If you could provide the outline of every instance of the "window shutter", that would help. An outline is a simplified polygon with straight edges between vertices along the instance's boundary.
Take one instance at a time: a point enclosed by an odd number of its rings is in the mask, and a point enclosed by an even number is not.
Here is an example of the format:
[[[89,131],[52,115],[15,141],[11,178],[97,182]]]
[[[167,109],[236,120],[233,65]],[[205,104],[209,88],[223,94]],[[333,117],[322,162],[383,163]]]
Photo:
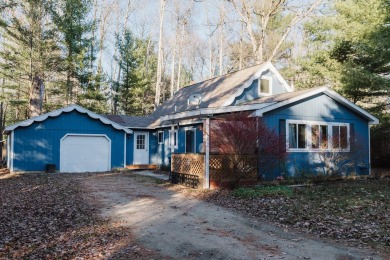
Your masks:
[[[286,150],[286,120],[284,119],[280,119],[279,122],[279,147],[280,151],[285,152]]]

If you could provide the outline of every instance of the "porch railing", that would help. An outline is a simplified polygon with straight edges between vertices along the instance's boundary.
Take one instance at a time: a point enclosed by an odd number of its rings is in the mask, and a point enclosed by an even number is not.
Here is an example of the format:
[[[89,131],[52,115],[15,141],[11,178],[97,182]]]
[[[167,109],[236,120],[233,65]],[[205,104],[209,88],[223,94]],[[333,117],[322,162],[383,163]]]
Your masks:
[[[203,184],[205,177],[205,154],[172,154],[171,169],[172,172],[176,173],[194,175],[198,176],[200,184]],[[210,154],[209,165],[209,175],[210,181],[217,181],[228,180],[232,178],[234,174],[231,160],[226,159],[226,155]],[[255,155],[248,155],[240,159],[242,163],[241,167],[242,167],[241,171],[247,171],[245,178],[257,179],[257,160]]]
[[[196,175],[200,178],[204,179],[205,163],[205,155],[203,154],[172,154],[171,171],[174,172],[178,173]]]
[[[227,155],[214,154],[210,154],[209,170],[210,176],[210,180],[217,181],[225,179],[225,180],[233,178],[235,173],[233,169],[233,161],[239,161],[238,165],[240,172],[245,173],[243,177],[246,178],[252,178],[257,179],[257,159],[255,155],[239,156],[239,159],[227,158]],[[237,155],[228,155],[232,157],[237,157]]]

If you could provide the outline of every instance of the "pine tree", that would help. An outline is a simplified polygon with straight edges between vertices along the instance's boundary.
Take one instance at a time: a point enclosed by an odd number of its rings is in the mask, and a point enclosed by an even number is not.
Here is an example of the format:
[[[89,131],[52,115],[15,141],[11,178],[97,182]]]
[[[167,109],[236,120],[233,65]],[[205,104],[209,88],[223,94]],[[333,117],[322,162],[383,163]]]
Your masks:
[[[308,34],[308,57],[301,62],[301,74],[307,74],[301,85],[311,87],[322,85],[326,85],[335,89],[356,103],[360,103],[380,117],[388,110],[389,102],[388,98],[390,91],[390,29],[388,25],[390,20],[390,3],[385,0],[338,0],[331,5],[327,15],[318,18],[305,26]]]
[[[64,84],[66,93],[65,97],[68,104],[77,103],[91,110],[102,113],[106,111],[106,99],[102,92],[102,81],[104,81],[104,75],[96,72],[94,63],[96,58],[96,52],[93,48],[96,44],[92,32],[96,30],[95,21],[90,20],[89,15],[92,4],[92,0],[62,0],[53,2],[51,8],[54,21],[62,35],[61,44],[64,50],[64,70],[66,77]]]
[[[14,12],[4,11],[0,24],[1,34],[3,37],[2,49],[0,51],[1,62],[0,63],[0,74],[3,79],[2,86],[2,97],[8,110],[9,121],[12,122],[30,117],[35,116],[43,112],[44,99],[45,95],[45,88],[50,85],[53,80],[53,75],[58,69],[57,64],[61,62],[59,52],[59,48],[56,41],[57,36],[55,28],[51,26],[49,13],[47,7],[47,1],[43,0],[25,0],[12,5]]]
[[[119,55],[116,59],[121,68],[121,77],[119,82],[115,82],[114,100],[122,113],[133,115],[144,115],[152,112],[153,108],[154,89],[153,82],[154,84],[153,77],[156,72],[156,64],[157,58],[154,53],[148,53],[151,49],[147,40],[139,39],[135,38],[131,31],[125,30],[123,37],[117,36],[117,46]]]

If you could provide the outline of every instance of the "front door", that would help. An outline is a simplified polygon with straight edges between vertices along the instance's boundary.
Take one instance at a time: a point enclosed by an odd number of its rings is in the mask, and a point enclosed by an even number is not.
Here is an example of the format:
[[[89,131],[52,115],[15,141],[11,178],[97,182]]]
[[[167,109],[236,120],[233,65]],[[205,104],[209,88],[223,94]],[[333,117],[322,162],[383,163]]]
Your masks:
[[[149,164],[149,148],[148,150],[149,142],[149,133],[147,132],[134,132],[134,160],[133,164]]]

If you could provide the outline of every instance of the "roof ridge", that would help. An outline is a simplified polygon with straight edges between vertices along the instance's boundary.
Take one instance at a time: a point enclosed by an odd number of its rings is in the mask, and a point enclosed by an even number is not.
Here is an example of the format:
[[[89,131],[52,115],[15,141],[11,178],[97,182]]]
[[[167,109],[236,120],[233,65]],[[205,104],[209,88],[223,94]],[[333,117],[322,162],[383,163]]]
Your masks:
[[[246,70],[252,68],[256,66],[258,66],[266,64],[266,62],[262,62],[264,63],[259,63],[245,68],[241,69],[226,73],[222,75],[216,76],[205,80],[199,81],[195,83],[181,87],[179,91],[182,89],[195,85],[209,81],[223,77],[227,75],[229,75]]]

